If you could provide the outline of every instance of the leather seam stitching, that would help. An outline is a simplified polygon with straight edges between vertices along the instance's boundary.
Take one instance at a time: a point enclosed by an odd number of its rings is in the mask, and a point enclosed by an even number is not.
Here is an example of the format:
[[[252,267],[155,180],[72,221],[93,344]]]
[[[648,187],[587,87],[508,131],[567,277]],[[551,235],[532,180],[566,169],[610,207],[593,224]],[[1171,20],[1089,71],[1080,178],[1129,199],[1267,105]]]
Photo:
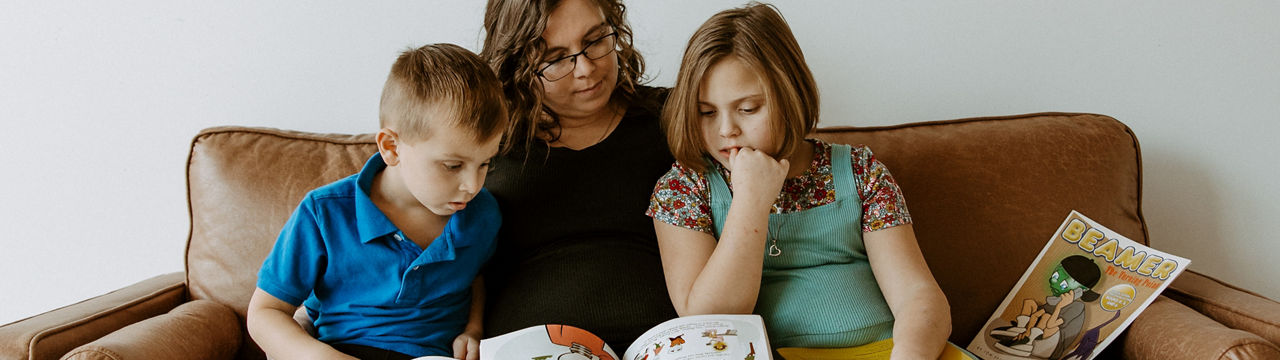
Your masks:
[[[123,309],[128,309],[157,298],[166,293],[182,289],[185,284],[176,284],[167,286],[128,302],[99,311],[76,320],[40,331],[33,335],[28,344],[28,354],[35,354],[37,344],[46,338],[80,326],[86,323],[100,319],[108,315],[119,312]]]
[[[118,354],[110,349],[102,348],[96,349],[83,349],[66,354],[64,357],[72,357],[79,354],[84,353],[95,352],[103,354],[111,359],[115,359],[120,360],[124,358]]]
[[[289,133],[284,133],[277,129],[242,127],[225,127],[223,128],[213,128],[197,134],[193,142],[193,149],[195,143],[210,137],[224,135],[244,134],[275,137],[290,140],[301,140],[321,143],[341,145],[376,145],[372,139],[368,140],[356,140],[355,138],[365,134],[326,134],[304,133],[297,134]],[[324,135],[334,135],[353,138],[348,140],[338,140],[326,137]]]
[[[1202,297],[1185,293],[1181,293],[1182,296],[1188,301],[1196,303],[1205,308],[1211,308],[1210,310],[1222,311],[1225,312],[1275,327],[1280,327],[1280,324],[1278,324],[1268,320],[1253,316],[1251,314],[1239,311],[1232,307],[1228,307]]]
[[[1234,359],[1237,357],[1228,357],[1227,354],[1237,349],[1242,349],[1241,352],[1249,352],[1243,348],[1255,348],[1259,347],[1263,349],[1267,349],[1269,348],[1274,351],[1280,350],[1278,349],[1272,344],[1263,340],[1263,343],[1255,342],[1232,345],[1223,350],[1217,358],[1220,359]]]

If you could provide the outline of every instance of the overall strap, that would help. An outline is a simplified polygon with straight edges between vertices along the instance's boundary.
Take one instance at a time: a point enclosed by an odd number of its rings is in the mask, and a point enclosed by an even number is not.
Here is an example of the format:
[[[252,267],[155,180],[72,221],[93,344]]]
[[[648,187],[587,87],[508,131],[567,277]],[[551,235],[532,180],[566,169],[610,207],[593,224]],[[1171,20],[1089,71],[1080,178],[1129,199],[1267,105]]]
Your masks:
[[[727,182],[718,169],[719,165],[708,159],[707,169],[705,173],[711,193],[710,200],[711,213],[715,238],[718,239],[722,233],[725,220],[732,201],[732,193],[728,186]]]
[[[859,195],[860,178],[853,173],[851,161],[851,146],[846,144],[831,144],[831,169],[834,182],[835,182],[837,198],[842,199],[852,198],[857,199]]]

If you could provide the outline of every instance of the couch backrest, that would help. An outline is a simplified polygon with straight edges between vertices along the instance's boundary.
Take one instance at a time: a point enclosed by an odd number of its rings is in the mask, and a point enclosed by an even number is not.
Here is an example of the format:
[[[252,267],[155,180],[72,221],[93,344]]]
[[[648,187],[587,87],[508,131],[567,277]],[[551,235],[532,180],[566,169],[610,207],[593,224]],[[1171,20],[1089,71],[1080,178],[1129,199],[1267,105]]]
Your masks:
[[[895,177],[903,191],[917,237],[930,269],[946,294],[951,307],[953,327],[952,342],[967,345],[1073,209],[1132,240],[1149,245],[1145,222],[1141,213],[1141,168],[1138,141],[1128,126],[1104,115],[1044,113],[917,123],[883,127],[821,129],[815,137],[834,142],[867,145]]]
[[[188,161],[188,192],[191,221],[191,231],[186,252],[186,268],[189,296],[194,299],[210,299],[232,307],[243,322],[249,300],[256,287],[257,272],[285,222],[308,191],[356,172],[376,150],[372,135],[317,134],[263,128],[219,127],[204,130],[194,138]],[[261,352],[247,337],[240,358],[261,358]]]
[[[953,342],[966,344],[1029,265],[1072,208],[1133,240],[1148,243],[1140,208],[1141,170],[1138,143],[1130,130],[1120,122],[1102,115],[1049,113],[907,124],[887,127],[821,129],[815,136],[833,142],[867,145],[886,164],[903,189],[925,259],[950,301],[953,317]],[[242,319],[256,284],[256,273],[284,223],[306,191],[356,172],[376,149],[371,135],[316,134],[260,128],[224,127],[203,130],[193,141],[188,166],[188,190],[192,226],[186,261],[190,297],[214,300],[234,308]]]

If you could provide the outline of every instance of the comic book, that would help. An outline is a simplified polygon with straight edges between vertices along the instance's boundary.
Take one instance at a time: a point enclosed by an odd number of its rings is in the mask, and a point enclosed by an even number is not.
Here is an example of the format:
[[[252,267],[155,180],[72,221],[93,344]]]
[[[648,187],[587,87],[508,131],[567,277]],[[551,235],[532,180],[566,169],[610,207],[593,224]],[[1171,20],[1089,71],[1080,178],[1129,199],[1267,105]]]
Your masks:
[[[666,321],[648,330],[627,348],[621,357],[598,337],[583,329],[565,325],[545,325],[526,328],[480,341],[480,359],[556,360],[569,359],[596,360],[670,360],[695,359],[770,360],[771,355],[762,318],[758,315],[701,315],[682,317]]]
[[[982,358],[991,360],[1028,359],[1059,359],[1082,360],[1093,358],[1112,341],[1189,265],[1189,260],[1148,247],[1124,237],[1073,210],[1049,240],[1036,259],[966,349]]]

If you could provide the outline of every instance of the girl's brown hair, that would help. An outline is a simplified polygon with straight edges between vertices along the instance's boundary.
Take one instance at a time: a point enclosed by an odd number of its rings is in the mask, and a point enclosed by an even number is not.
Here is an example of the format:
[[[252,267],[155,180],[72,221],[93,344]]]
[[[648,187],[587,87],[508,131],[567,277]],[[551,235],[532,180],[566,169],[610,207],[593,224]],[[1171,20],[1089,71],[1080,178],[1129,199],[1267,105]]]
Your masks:
[[[788,156],[804,143],[804,137],[815,128],[819,117],[819,96],[817,87],[800,48],[784,18],[772,5],[751,2],[744,7],[726,10],[711,17],[694,33],[688,43],[676,81],[664,107],[662,122],[672,154],[682,165],[699,172],[707,170],[705,156],[709,155],[704,147],[698,101],[699,85],[710,68],[730,56],[756,71],[764,82],[766,101],[775,119],[774,130],[780,133],[781,145],[778,157]]]
[[[548,18],[562,0],[489,0],[484,17],[485,38],[481,57],[486,60],[501,82],[511,116],[501,152],[506,153],[518,146],[528,149],[538,138],[554,140],[558,135],[559,117],[545,105],[543,88],[536,73],[547,46],[541,36],[546,27]],[[626,7],[618,0],[589,0],[601,10],[608,25],[617,31],[618,83],[611,100],[627,103],[637,101],[636,89],[644,72],[644,60],[632,45],[632,31],[625,18]]]

